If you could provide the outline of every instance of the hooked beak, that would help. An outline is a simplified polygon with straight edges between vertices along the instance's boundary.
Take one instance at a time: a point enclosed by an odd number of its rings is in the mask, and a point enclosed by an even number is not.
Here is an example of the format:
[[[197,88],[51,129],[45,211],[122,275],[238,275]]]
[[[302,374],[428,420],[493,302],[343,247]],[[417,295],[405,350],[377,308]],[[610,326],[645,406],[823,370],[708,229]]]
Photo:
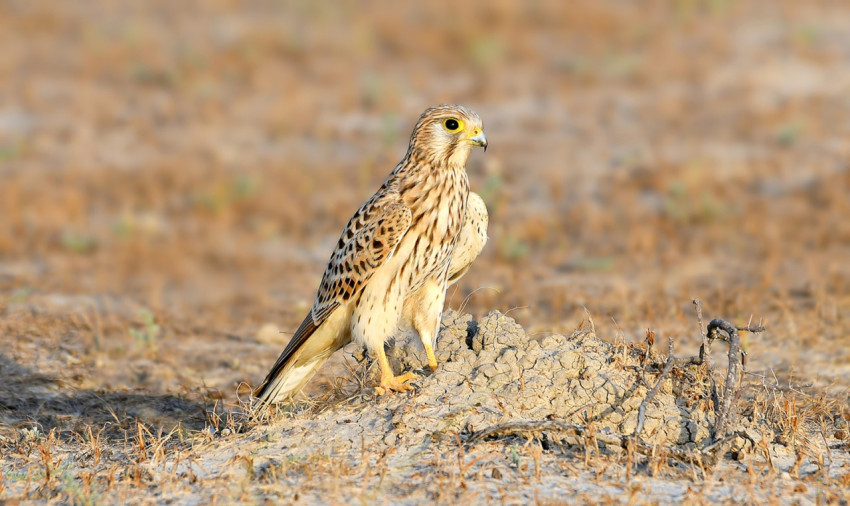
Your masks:
[[[477,128],[472,132],[472,136],[468,137],[468,141],[477,146],[483,147],[485,152],[487,148],[488,144],[486,137],[483,131]]]

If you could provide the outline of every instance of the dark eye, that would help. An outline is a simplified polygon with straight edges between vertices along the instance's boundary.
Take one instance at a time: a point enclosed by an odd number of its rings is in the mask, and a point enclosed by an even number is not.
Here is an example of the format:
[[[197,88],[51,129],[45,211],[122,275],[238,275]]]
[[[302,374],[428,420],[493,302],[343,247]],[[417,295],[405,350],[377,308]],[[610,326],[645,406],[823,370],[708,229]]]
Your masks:
[[[461,128],[461,125],[459,121],[453,118],[452,118],[445,120],[444,124],[445,128],[451,132],[455,132]]]

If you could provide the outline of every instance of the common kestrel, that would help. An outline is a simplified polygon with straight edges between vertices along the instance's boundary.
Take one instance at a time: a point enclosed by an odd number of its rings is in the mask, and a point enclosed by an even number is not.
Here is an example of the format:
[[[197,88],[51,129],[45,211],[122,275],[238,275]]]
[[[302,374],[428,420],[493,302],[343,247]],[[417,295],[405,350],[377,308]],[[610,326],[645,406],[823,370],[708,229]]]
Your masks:
[[[467,217],[469,186],[465,165],[473,146],[488,147],[479,115],[459,105],[439,105],[426,109],[414,127],[406,153],[375,194],[363,204],[346,225],[328,263],[311,310],[255,393],[261,407],[290,399],[304,386],[331,354],[353,339],[377,357],[381,372],[377,393],[409,390],[413,372],[395,376],[384,351],[384,342],[400,328],[411,327],[419,332],[432,369],[437,368],[432,346],[438,331],[450,274],[455,281],[478,254],[456,249],[464,226],[474,227],[467,242],[470,249],[481,248],[486,237],[486,208],[474,198],[476,212]],[[484,232],[480,232],[482,207]],[[452,265],[458,269],[449,273]]]

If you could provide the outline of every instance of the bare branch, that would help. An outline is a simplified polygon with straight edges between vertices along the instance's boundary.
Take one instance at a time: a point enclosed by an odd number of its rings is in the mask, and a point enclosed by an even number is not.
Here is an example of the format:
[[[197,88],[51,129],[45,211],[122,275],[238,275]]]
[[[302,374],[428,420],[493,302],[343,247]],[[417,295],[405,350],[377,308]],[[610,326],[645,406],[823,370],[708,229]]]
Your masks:
[[[710,343],[707,337],[707,333],[703,324],[702,303],[699,299],[693,299],[692,302],[694,304],[697,316],[702,342],[699,353],[699,364],[703,363],[707,360],[710,360]]]
[[[595,439],[609,445],[627,448],[630,444],[634,444],[633,448],[639,453],[646,455],[656,455],[659,449],[666,453],[671,457],[683,462],[692,463],[707,457],[710,461],[714,461],[717,450],[733,439],[734,436],[715,442],[699,450],[685,450],[668,446],[658,446],[634,441],[632,437],[620,434],[595,430],[594,435]],[[568,432],[582,437],[588,434],[587,426],[579,424],[570,424],[556,420],[508,422],[495,425],[474,433],[467,439],[466,445],[473,445],[487,437],[497,435],[520,435],[541,433],[546,431],[557,432]]]
[[[638,422],[633,436],[637,442],[645,423],[645,414],[647,406],[650,403],[660,390],[661,385],[669,374],[676,362],[673,352],[673,339],[671,338],[668,345],[668,358],[655,386],[650,390],[640,406],[638,412]]]
[[[709,340],[722,338],[718,333],[722,331],[726,333],[729,345],[728,360],[728,367],[723,398],[718,408],[714,439],[715,441],[726,436],[730,426],[734,421],[733,403],[737,396],[743,373],[743,355],[740,348],[740,338],[737,327],[722,319],[716,318],[709,323],[707,333]]]

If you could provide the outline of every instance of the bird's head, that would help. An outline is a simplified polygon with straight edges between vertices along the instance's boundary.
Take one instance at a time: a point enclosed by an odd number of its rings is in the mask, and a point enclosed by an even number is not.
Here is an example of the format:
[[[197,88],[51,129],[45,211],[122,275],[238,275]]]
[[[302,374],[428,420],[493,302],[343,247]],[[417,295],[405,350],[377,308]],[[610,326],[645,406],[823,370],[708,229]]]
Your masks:
[[[476,113],[460,105],[443,104],[428,108],[420,117],[412,133],[407,155],[427,162],[436,166],[464,167],[473,146],[480,146],[486,150],[488,144],[483,129],[482,121]]]

